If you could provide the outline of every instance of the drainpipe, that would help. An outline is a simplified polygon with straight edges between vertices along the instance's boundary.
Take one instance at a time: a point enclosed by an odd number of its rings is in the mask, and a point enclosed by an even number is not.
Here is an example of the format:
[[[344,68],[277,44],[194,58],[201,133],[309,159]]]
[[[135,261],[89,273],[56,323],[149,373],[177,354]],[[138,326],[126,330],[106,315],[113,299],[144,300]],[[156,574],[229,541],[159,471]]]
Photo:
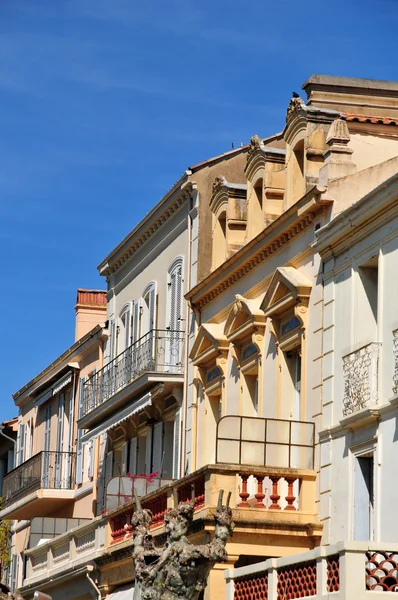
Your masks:
[[[94,566],[89,564],[88,563],[87,568],[86,577],[91,584],[95,591],[97,595],[97,599],[100,600],[101,600],[101,593],[98,587],[94,581],[90,576],[90,572],[93,572],[94,570]]]
[[[12,442],[14,446],[14,450],[16,445],[16,440],[15,440],[4,433],[3,430],[5,426],[4,425],[0,425],[0,435],[1,435],[5,438]]]

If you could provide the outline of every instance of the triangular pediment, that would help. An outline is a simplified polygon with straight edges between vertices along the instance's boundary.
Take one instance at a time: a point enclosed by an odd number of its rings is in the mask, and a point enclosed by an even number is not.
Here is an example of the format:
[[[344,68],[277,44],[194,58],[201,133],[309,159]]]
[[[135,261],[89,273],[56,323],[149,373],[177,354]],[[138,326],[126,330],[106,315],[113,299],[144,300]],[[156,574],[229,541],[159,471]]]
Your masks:
[[[299,270],[293,267],[280,267],[276,269],[262,303],[261,307],[268,318],[275,314],[282,313],[297,302],[300,298],[304,299],[309,297],[311,292],[312,286],[311,281]]]
[[[196,365],[209,361],[218,354],[219,350],[228,348],[228,343],[223,333],[223,329],[222,325],[211,323],[209,324],[205,324],[200,327],[197,334],[189,356],[192,361]]]
[[[257,326],[265,323],[265,317],[263,312],[260,308],[261,298],[249,300],[240,295],[236,295],[235,300],[229,314],[225,324],[224,333],[228,340],[233,341],[234,337],[240,332],[245,331],[249,328]]]

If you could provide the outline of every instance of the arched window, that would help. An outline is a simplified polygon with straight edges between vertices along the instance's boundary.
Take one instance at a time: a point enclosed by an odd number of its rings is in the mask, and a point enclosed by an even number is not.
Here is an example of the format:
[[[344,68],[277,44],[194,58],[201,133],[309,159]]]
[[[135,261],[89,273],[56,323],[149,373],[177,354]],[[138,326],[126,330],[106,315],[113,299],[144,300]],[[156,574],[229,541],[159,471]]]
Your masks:
[[[142,298],[143,298],[141,316],[141,337],[150,331],[156,328],[156,301],[157,289],[156,282],[150,282],[146,287],[143,293]]]
[[[174,260],[168,271],[168,294],[166,322],[166,327],[171,331],[181,331],[182,307],[182,279],[183,261],[182,257],[179,257]]]
[[[118,328],[117,329],[117,354],[121,353],[128,348],[130,344],[131,328],[131,307],[130,303],[124,306],[119,316]]]
[[[166,360],[168,360],[168,364],[171,369],[177,369],[181,367],[182,359],[182,350],[183,346],[182,342],[183,338],[181,331],[182,331],[182,285],[183,261],[182,257],[178,257],[172,263],[168,271],[166,328],[171,332],[168,337],[166,351]]]

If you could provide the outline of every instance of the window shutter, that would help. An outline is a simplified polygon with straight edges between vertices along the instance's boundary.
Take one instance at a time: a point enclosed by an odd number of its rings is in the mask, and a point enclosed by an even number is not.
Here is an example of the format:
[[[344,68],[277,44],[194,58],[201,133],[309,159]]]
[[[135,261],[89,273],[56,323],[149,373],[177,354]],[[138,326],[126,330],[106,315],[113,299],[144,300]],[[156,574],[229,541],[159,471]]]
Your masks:
[[[156,327],[156,322],[157,318],[156,311],[156,305],[157,287],[155,282],[150,288],[149,293],[149,330],[157,328]]]
[[[44,436],[44,450],[49,452],[50,448],[51,428],[52,407],[48,406],[46,409],[45,415]]]
[[[178,409],[175,414],[174,421],[174,439],[173,462],[173,478],[177,480],[180,476],[180,445],[181,447],[180,440],[181,435],[180,416],[180,409]]]
[[[81,439],[83,435],[84,431],[82,429],[78,429],[77,434],[76,457],[76,483],[80,485],[83,481],[83,449]],[[79,415],[79,419],[83,413],[83,388],[86,378],[80,378],[79,395],[79,409],[78,411]]]
[[[92,480],[94,473],[94,440],[90,440],[88,443],[88,478]]]
[[[125,312],[124,317],[124,335],[125,333],[124,340],[124,349],[127,349],[130,345],[130,323],[131,319],[130,314],[130,307],[128,307]]]
[[[112,477],[113,471],[113,453],[114,452],[110,451],[106,454],[105,463],[105,489],[107,484]]]
[[[138,301],[137,299],[133,301],[132,319],[131,330],[131,342],[134,343],[139,339],[139,324],[140,306],[139,299]]]
[[[121,454],[121,475],[125,475],[127,474],[127,470],[128,450],[128,441],[127,441],[122,445]]]
[[[151,472],[152,466],[152,460],[151,462],[152,454],[152,428],[149,428],[146,438],[146,445],[145,466],[145,473],[148,474]]]
[[[104,492],[105,470],[105,454],[107,438],[107,433],[101,434],[100,438],[99,461],[98,468],[97,491],[97,516],[102,509],[104,505]]]
[[[130,440],[129,459],[129,471],[132,475],[137,474],[137,452],[138,448],[137,441],[138,441],[136,436]]]
[[[114,357],[115,359],[116,338],[116,333],[115,322],[113,318],[110,322],[110,354],[109,358],[110,362]]]
[[[25,454],[25,434],[26,426],[23,422],[22,424],[21,422],[19,430],[20,434],[19,439],[19,450],[18,465],[22,464],[24,462]]]
[[[162,469],[162,463],[163,441],[163,422],[158,422],[154,424],[153,433],[153,443],[152,466],[152,471],[160,473]]]
[[[17,581],[18,561],[18,557],[17,553],[12,555],[11,572],[11,591],[15,591],[17,585]]]

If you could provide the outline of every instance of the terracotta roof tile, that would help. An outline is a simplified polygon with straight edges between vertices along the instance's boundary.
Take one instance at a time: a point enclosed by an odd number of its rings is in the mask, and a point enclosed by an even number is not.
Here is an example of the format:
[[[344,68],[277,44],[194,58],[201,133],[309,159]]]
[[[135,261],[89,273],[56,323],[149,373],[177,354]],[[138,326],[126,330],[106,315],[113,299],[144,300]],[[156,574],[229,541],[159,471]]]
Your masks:
[[[394,118],[388,117],[369,115],[360,114],[354,113],[344,112],[342,113],[347,121],[351,122],[368,123],[386,125],[394,125],[394,126],[398,125],[398,118]]]

